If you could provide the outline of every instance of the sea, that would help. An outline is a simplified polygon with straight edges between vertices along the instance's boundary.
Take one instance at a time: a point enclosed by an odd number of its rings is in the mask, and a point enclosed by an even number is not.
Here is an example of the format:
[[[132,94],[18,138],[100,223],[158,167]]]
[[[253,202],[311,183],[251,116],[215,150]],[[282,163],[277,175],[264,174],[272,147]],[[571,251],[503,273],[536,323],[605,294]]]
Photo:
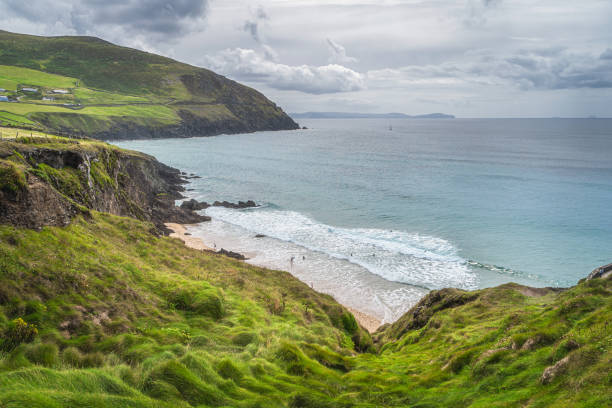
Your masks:
[[[387,323],[396,320],[430,290],[451,287],[471,290],[512,282],[541,287],[565,287],[573,285],[598,266],[612,262],[612,119],[301,119],[300,124],[308,129],[177,139],[140,140],[117,142],[122,147],[147,153],[167,164],[202,178],[191,178],[185,195],[203,202],[253,200],[260,206],[241,210],[213,206],[201,212],[212,217],[212,221],[189,227],[189,231],[210,246],[245,253],[253,264],[288,271],[315,289],[333,295],[339,302]]]

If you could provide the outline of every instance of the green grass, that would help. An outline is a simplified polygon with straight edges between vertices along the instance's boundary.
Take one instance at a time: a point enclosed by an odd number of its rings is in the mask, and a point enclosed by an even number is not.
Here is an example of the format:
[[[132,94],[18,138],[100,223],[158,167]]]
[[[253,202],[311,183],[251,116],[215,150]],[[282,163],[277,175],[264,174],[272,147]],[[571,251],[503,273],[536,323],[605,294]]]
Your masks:
[[[91,211],[86,219],[79,216],[67,227],[46,227],[39,231],[0,225],[0,332],[5,340],[0,348],[0,406],[17,407],[91,406],[178,407],[202,406],[253,407],[595,407],[612,405],[612,299],[612,279],[585,281],[563,292],[550,291],[541,297],[524,296],[521,286],[513,284],[471,292],[444,290],[429,294],[422,305],[374,336],[374,341],[356,324],[352,315],[329,296],[317,293],[287,273],[260,268],[213,253],[188,249],[178,239],[152,236],[150,223]],[[93,172],[94,185],[114,184],[108,173],[118,148],[96,141],[30,137],[0,143],[2,191],[27,188],[28,178],[35,175],[75,201],[87,184],[74,168],[56,168],[26,161],[18,151],[42,148],[96,153],[105,158]],[[548,384],[541,381],[543,371],[563,360],[566,364]],[[120,150],[138,159],[145,156]]]
[[[234,132],[254,130],[268,130],[279,126],[279,122],[292,123],[281,109],[254,90],[236,83],[205,69],[195,67],[153,54],[118,46],[91,37],[40,37],[16,34],[0,31],[0,86],[14,93],[13,98],[19,96],[19,103],[2,103],[0,109],[18,117],[0,119],[12,125],[27,124],[31,121],[48,131],[59,131],[105,138],[115,128],[128,125],[135,125],[155,135],[164,134],[176,135],[177,129],[189,129],[196,134],[208,134],[221,131]],[[179,128],[181,109],[194,115],[195,120],[189,119],[187,127]],[[19,91],[24,85],[39,87],[40,93],[30,94]],[[74,110],[62,107],[63,103],[80,104],[85,108]],[[57,88],[68,90],[69,95],[55,95],[50,92]],[[42,96],[53,96],[55,101],[42,101]],[[114,107],[98,105],[122,105]]]
[[[74,86],[78,79],[59,75],[51,74],[37,70],[5,65],[0,65],[0,87],[10,90],[16,90],[18,87],[8,85],[9,84],[22,84],[34,86],[38,86],[52,88],[59,88],[63,89],[76,87]],[[8,84],[5,86],[2,84]]]

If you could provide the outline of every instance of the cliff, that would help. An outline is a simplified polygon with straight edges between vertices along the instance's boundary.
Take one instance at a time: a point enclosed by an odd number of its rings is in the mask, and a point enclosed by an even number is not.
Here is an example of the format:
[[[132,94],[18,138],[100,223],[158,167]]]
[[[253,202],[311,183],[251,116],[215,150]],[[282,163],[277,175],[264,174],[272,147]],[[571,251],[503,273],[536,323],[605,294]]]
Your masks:
[[[159,162],[152,157],[136,152],[120,149],[110,145],[89,140],[73,140],[62,138],[25,137],[0,142],[0,223],[29,228],[40,228],[44,226],[65,226],[78,214],[86,215],[92,210],[149,221],[155,224],[158,231],[164,231],[163,222],[189,223],[203,221],[207,219],[191,211],[174,206],[174,201],[182,197],[184,181],[179,171]]]

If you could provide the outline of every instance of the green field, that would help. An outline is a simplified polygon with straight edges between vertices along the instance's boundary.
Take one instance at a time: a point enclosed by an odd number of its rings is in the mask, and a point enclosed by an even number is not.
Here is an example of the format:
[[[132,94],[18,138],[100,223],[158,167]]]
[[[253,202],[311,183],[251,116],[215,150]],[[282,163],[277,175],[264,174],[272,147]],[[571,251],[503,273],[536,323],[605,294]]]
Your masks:
[[[278,107],[258,92],[205,69],[195,67],[153,54],[114,45],[93,37],[37,37],[0,31],[0,87],[8,90],[7,95],[15,102],[0,109],[22,117],[15,120],[0,119],[7,124],[20,123],[37,126],[40,130],[55,131],[105,138],[114,137],[112,133],[137,127],[141,135],[181,137],[186,130],[196,135],[244,132],[248,131],[297,128],[296,124]],[[68,111],[62,104],[73,104],[86,109],[69,110],[74,115],[62,115]],[[30,93],[22,91],[22,87],[36,87],[40,92]],[[53,93],[54,88],[69,91],[66,95]],[[131,137],[129,131],[116,137]],[[185,118],[178,116],[182,113],[186,114]],[[55,100],[41,100],[51,97]]]
[[[17,89],[17,86],[5,86],[2,84],[20,84],[34,86],[38,86],[50,88],[59,88],[63,89],[70,88],[74,88],[77,81],[77,79],[43,72],[36,70],[12,66],[0,65],[0,87],[13,90]]]
[[[348,311],[328,296],[316,292],[287,273],[263,269],[213,253],[188,249],[178,239],[154,236],[150,223],[87,210],[67,227],[46,227],[39,231],[0,225],[0,407],[399,407],[603,407],[612,405],[612,279],[587,280],[566,291],[532,289],[513,284],[471,292],[447,289],[430,293],[416,308],[370,337]],[[22,195],[34,178],[52,186],[69,200],[81,203],[81,192],[96,186],[122,185],[110,176],[118,153],[146,160],[152,159],[95,141],[24,137],[0,143],[0,194]],[[62,153],[71,152],[103,157],[87,173],[72,167],[55,168],[27,157],[32,150]]]

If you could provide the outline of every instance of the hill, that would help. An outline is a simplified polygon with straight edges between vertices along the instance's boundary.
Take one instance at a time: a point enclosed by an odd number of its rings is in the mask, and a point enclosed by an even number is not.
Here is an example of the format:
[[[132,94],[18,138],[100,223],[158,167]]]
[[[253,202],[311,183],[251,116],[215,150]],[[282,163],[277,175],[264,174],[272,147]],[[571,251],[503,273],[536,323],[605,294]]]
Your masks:
[[[419,115],[409,115],[402,113],[384,113],[380,114],[372,113],[362,113],[340,112],[305,112],[303,113],[290,113],[290,116],[295,119],[309,118],[314,119],[358,119],[365,118],[388,119],[451,119],[456,118],[452,115],[445,114],[441,113],[435,113]]]
[[[512,284],[470,292],[450,288],[431,292],[394,324],[385,326],[370,336],[344,307],[286,273],[252,266],[216,253],[189,249],[176,239],[160,236],[153,214],[172,217],[175,211],[166,206],[181,189],[177,172],[140,153],[127,151],[96,141],[30,136],[0,140],[0,214],[11,207],[14,215],[34,210],[30,198],[39,194],[47,198],[36,205],[47,214],[34,225],[20,224],[20,217],[0,218],[0,407],[348,407],[600,407],[612,405],[612,278],[594,277],[568,289],[533,288]],[[128,205],[103,205],[123,201]]]
[[[76,135],[85,135],[100,139],[207,136],[217,134],[298,128],[297,124],[278,107],[259,92],[205,69],[192,66],[161,56],[115,45],[94,37],[41,37],[0,31],[0,94],[15,102],[0,102],[0,123]]]

